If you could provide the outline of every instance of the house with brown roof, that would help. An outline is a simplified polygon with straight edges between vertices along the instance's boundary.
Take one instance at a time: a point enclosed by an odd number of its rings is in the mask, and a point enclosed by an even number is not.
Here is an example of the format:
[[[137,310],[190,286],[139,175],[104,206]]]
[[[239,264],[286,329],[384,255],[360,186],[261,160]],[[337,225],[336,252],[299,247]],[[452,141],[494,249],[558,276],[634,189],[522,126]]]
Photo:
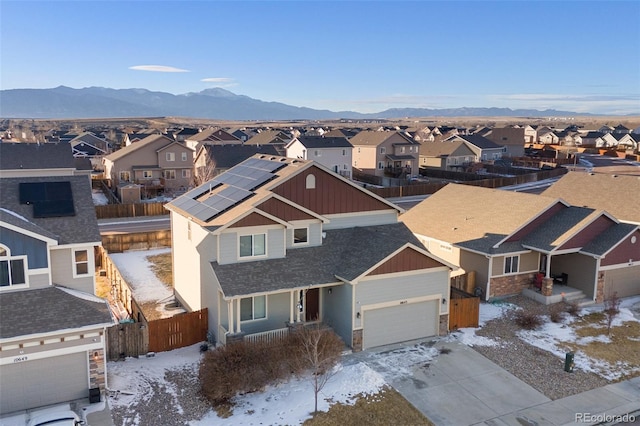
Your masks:
[[[394,131],[373,131],[367,130],[360,132],[349,140],[353,147],[353,168],[358,169],[365,173],[377,176],[387,176],[397,178],[403,178],[419,174],[419,152],[420,144],[401,133]]]
[[[420,145],[420,167],[437,168],[443,170],[458,171],[462,168],[467,166],[472,163],[478,161],[477,155],[469,146],[467,142],[461,140],[454,142],[425,142]]]
[[[290,328],[308,324],[326,323],[354,350],[436,335],[447,330],[449,307],[449,277],[452,266],[427,252],[404,224],[397,222],[402,209],[313,161],[262,155],[256,155],[167,204],[171,217],[175,294],[181,305],[190,311],[208,308],[210,330],[220,345],[235,340],[265,339],[288,333]]]
[[[520,127],[508,126],[510,127],[499,127],[493,128],[489,134],[484,137],[506,148],[504,155],[510,157],[523,157],[525,144],[535,142],[535,138],[531,135],[525,135],[526,128]]]
[[[442,143],[453,143],[461,141],[464,141],[467,145],[476,155],[476,161],[491,161],[501,159],[507,149],[504,145],[499,144],[489,139],[479,135],[464,135],[458,134],[449,137],[443,140]]]
[[[91,185],[87,177],[73,173],[71,147],[67,144],[0,144],[0,167],[4,173],[0,175],[0,385],[0,413],[6,414],[90,397],[91,389],[97,390],[99,396],[106,388],[105,357],[105,329],[114,323],[107,301],[96,296],[94,251],[101,242],[91,192]],[[6,167],[14,167],[19,158],[16,154],[25,155],[19,175]]]
[[[111,181],[112,186],[116,188],[124,184],[138,184],[151,196],[161,192],[170,194],[183,191],[191,186],[194,154],[194,150],[163,135],[150,135],[142,140],[125,147],[104,157],[103,162],[106,177]]]
[[[563,199],[544,196],[454,184],[450,184],[404,214],[401,219],[432,254],[458,266],[465,272],[475,273],[476,292],[488,300],[514,294],[524,293],[544,303],[552,303],[571,298],[602,302],[605,296],[617,292],[620,297],[640,294],[640,231],[637,225],[622,222],[609,212],[599,209],[572,205]],[[541,273],[540,288],[536,291],[534,278]]]

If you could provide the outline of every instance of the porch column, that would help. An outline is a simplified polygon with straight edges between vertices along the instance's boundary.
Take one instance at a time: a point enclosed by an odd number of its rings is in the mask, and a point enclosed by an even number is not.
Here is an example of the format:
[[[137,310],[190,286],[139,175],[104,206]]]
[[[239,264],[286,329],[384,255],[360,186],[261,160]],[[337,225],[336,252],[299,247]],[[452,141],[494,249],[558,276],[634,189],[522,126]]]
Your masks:
[[[295,296],[295,291],[290,291],[290,314],[289,323],[292,324],[293,324],[294,320],[294,316]]]
[[[236,319],[236,333],[241,333],[241,327],[240,323],[241,318],[240,314],[241,312],[240,306],[241,308],[240,302],[240,298],[236,298],[237,302]]]
[[[233,311],[233,299],[229,300],[227,300],[227,309],[228,331],[231,335],[233,332],[233,326],[234,328],[233,319],[233,314],[232,309]]]
[[[303,302],[302,298],[299,298],[297,303],[296,304],[296,318],[297,316],[296,322],[301,322],[301,310],[298,306],[298,303],[300,304],[304,303]],[[300,294],[299,291],[296,293]]]
[[[547,258],[546,267],[545,276],[546,278],[550,278],[550,269],[551,259],[551,255],[549,254]]]

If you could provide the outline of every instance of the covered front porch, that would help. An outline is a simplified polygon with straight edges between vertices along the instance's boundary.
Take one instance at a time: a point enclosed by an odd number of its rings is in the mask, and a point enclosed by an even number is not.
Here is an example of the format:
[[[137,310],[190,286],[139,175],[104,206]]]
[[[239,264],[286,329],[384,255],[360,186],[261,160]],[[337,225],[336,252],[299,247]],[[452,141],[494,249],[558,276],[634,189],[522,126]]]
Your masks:
[[[219,309],[220,315],[217,336],[217,343],[224,345],[230,342],[243,340],[256,342],[277,340],[286,336],[291,328],[307,324],[322,322],[322,287],[313,287],[315,288],[293,289],[282,292],[225,298],[221,293],[219,300]]]
[[[562,301],[575,301],[581,304],[595,303],[596,297],[598,260],[593,257],[576,252],[560,254],[540,253],[540,272],[534,275],[531,286],[523,290],[523,294],[541,303],[548,304],[558,303]]]

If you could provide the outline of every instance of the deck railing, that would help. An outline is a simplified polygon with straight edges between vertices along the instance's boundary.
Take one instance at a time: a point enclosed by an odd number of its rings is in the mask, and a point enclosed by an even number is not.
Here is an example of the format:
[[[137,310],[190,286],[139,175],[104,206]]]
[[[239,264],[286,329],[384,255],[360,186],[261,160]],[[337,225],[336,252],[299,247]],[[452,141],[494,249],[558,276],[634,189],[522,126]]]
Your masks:
[[[272,330],[253,334],[249,334],[244,336],[244,340],[249,342],[256,343],[269,343],[281,340],[285,338],[289,333],[289,328],[282,328],[280,329]]]

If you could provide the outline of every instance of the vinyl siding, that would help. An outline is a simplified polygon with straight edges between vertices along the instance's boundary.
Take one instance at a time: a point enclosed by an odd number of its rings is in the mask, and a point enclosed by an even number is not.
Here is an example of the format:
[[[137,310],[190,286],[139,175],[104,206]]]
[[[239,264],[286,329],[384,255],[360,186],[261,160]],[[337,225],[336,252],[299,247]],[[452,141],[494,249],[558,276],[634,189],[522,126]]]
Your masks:
[[[285,293],[271,294],[267,296],[267,318],[259,320],[241,322],[241,331],[246,334],[251,334],[276,329],[284,328],[289,320],[290,310],[290,292]]]
[[[328,325],[342,338],[346,345],[351,346],[352,344],[353,288],[350,284],[340,285],[321,289],[321,298],[323,299],[322,310],[322,314],[323,322]],[[331,288],[332,294],[328,293]]]
[[[220,241],[218,264],[223,264],[250,261],[279,258],[285,257],[285,237],[286,233],[284,227],[279,227],[275,229],[255,228],[235,228],[231,231],[222,233],[219,237]],[[245,235],[252,235],[266,233],[266,245],[267,243],[266,257],[255,257],[239,258],[239,237]]]
[[[73,278],[73,270],[74,266],[72,258],[74,249],[67,248],[61,249],[51,250],[51,259],[52,283],[93,294],[95,291],[95,279],[94,274],[95,265],[93,257],[93,246],[89,246],[85,248],[88,252],[89,256],[89,276]]]
[[[314,223],[300,224],[293,224],[297,228],[308,227],[308,244],[296,246],[293,245],[293,229],[286,229],[286,245],[287,249],[293,248],[294,249],[307,247],[318,246],[322,244],[322,224],[318,222]]]
[[[539,268],[539,254],[536,252],[527,253],[519,254],[518,271],[517,273],[536,272]],[[496,256],[493,260],[492,271],[492,276],[512,275],[510,274],[505,274],[504,271],[505,263],[505,256]],[[510,256],[506,256],[507,257],[512,257]]]
[[[29,288],[31,289],[48,287],[47,286],[51,285],[48,273],[41,273],[37,274],[29,274],[28,281],[29,279]]]
[[[436,270],[408,275],[404,275],[398,276],[394,274],[376,276],[376,279],[367,279],[360,282],[356,285],[356,303],[362,306],[398,300],[420,297],[428,295],[440,295],[440,298],[449,296],[449,272],[447,268],[446,270]],[[442,314],[447,313],[445,304],[443,308]]]
[[[398,219],[398,214],[396,210],[388,210],[390,211],[374,212],[370,213],[364,212],[351,215],[326,215],[330,222],[324,225],[324,229],[328,230],[335,229],[342,229],[347,228],[379,225],[397,223]]]

